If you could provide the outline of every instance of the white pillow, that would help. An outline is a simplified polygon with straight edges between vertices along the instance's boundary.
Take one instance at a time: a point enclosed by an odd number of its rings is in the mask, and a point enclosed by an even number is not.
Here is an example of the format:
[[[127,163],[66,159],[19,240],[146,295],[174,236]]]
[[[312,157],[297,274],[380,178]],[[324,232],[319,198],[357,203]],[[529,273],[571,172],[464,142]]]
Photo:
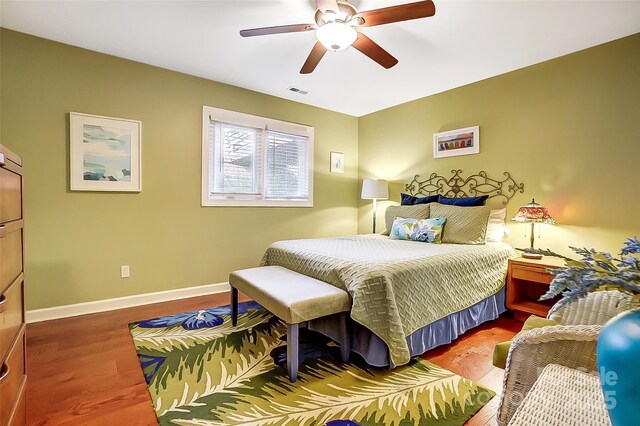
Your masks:
[[[505,224],[506,212],[506,208],[502,208],[504,209],[491,210],[488,221],[486,235],[486,242],[501,242],[503,239],[507,230]]]

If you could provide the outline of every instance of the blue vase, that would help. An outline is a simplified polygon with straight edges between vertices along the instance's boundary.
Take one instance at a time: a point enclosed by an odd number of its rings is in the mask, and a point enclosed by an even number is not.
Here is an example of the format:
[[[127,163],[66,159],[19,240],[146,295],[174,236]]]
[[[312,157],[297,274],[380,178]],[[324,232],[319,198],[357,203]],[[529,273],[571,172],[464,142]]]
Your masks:
[[[634,309],[620,314],[609,321],[602,330],[598,338],[597,347],[597,359],[601,382],[609,415],[613,426],[637,426],[640,422],[640,309]]]

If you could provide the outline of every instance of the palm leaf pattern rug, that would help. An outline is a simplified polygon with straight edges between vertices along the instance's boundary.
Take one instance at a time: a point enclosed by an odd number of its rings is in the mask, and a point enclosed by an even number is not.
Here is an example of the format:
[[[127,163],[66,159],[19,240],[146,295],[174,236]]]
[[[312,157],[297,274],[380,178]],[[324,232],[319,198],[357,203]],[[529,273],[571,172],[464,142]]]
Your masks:
[[[358,360],[346,364],[340,363],[339,348],[324,336],[305,329],[300,330],[300,368],[297,382],[291,383],[286,374],[286,325],[253,301],[239,304],[238,326],[231,326],[229,306],[213,308],[162,317],[130,324],[130,330],[160,425],[221,425],[360,426],[461,425],[491,399],[494,393],[464,378],[421,359],[414,360],[408,365],[392,369],[373,368]]]

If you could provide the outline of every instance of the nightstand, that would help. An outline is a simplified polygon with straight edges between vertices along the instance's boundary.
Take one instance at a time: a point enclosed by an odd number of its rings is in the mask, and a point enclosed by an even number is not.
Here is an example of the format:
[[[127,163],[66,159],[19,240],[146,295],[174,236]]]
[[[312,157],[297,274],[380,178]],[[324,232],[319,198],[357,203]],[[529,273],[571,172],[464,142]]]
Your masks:
[[[508,266],[506,296],[506,307],[514,312],[514,318],[523,322],[531,313],[545,318],[552,305],[559,299],[546,300],[542,301],[538,300],[549,288],[549,284],[555,277],[546,270],[553,269],[562,267],[566,265],[565,260],[561,258],[549,256],[545,256],[541,259],[526,259],[522,257],[508,260]]]

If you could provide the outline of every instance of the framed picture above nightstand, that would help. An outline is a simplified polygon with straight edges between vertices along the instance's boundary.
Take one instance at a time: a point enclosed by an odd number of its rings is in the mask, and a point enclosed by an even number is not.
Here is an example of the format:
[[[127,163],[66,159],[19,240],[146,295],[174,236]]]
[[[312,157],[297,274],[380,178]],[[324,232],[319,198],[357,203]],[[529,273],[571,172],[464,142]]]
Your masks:
[[[562,267],[566,265],[564,258],[545,256],[541,259],[528,259],[521,257],[509,260],[508,265],[506,296],[506,307],[514,312],[514,317],[518,320],[524,321],[529,315],[533,314],[538,316],[545,317],[553,304],[558,300],[556,299],[540,301],[539,298],[549,289],[549,285],[554,277],[548,270]]]

